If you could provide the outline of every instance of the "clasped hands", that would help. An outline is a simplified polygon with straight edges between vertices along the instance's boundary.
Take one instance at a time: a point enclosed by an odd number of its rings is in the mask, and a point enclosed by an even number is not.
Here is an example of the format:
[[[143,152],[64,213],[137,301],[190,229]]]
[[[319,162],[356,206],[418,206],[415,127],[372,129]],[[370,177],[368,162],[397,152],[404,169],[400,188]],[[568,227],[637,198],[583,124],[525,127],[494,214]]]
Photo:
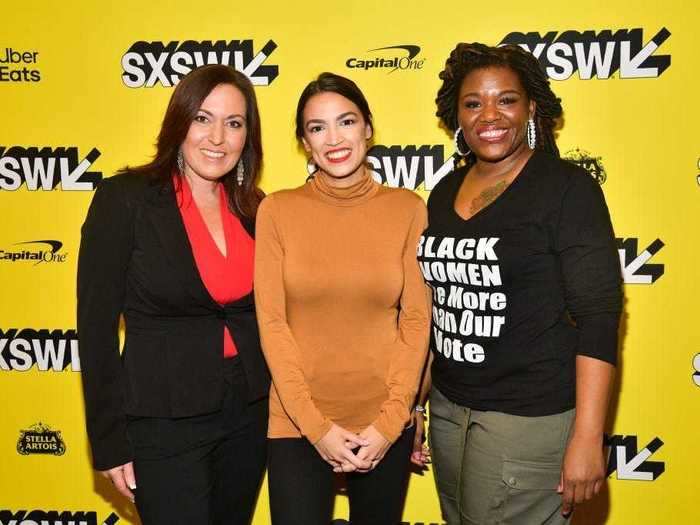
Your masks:
[[[358,434],[353,433],[333,423],[330,429],[314,446],[323,459],[332,467],[334,472],[356,472],[365,473],[374,469],[384,456],[391,444],[372,424]]]

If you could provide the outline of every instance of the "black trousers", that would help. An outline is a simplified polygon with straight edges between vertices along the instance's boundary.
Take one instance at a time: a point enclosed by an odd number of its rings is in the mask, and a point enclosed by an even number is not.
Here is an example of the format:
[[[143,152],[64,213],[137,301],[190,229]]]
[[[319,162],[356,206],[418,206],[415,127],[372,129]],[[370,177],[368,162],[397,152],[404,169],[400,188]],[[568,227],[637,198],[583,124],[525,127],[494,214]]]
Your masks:
[[[272,525],[329,525],[332,518],[334,495],[334,474],[330,465],[323,460],[313,446],[304,438],[269,439],[268,479]],[[414,432],[413,428],[404,431],[375,469],[367,473],[349,473],[345,475],[350,506],[350,525],[396,525],[400,523],[408,478],[410,457]]]
[[[135,492],[136,506],[143,525],[246,525],[250,523],[264,471],[266,459],[267,398],[249,404],[246,400],[248,387],[238,358],[226,360],[225,378],[227,387],[222,409],[215,413],[185,418],[131,418],[128,425],[128,433],[135,450],[134,466],[137,488]]]

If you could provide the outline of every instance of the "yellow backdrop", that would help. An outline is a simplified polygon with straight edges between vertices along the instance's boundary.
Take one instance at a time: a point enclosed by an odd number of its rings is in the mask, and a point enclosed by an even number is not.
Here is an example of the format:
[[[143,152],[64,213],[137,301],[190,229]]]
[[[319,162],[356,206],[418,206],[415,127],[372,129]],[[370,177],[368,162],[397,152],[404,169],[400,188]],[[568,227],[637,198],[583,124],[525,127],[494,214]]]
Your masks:
[[[587,167],[602,184],[613,218],[627,285],[619,382],[609,423],[611,449],[609,485],[601,498],[577,510],[575,523],[647,524],[695,522],[698,462],[700,338],[696,330],[700,149],[697,139],[699,65],[698,9],[694,1],[611,0],[606,2],[516,1],[469,3],[453,1],[347,2],[196,2],[123,0],[116,2],[6,0],[2,6],[0,45],[0,198],[3,226],[0,230],[0,391],[4,404],[0,437],[0,523],[67,523],[71,519],[90,524],[137,523],[134,513],[90,467],[84,426],[75,325],[75,271],[80,228],[96,182],[125,165],[147,161],[174,81],[193,64],[224,60],[248,74],[255,83],[263,118],[265,165],[262,187],[268,192],[302,183],[306,176],[305,159],[293,136],[294,109],[299,92],[309,80],[324,69],[349,76],[363,88],[375,115],[376,133],[370,163],[387,184],[411,187],[424,196],[450,170],[451,140],[438,126],[433,102],[445,58],[458,40],[523,44],[540,57],[565,105],[565,122],[558,139],[561,151]],[[412,476],[404,517],[410,525],[442,523],[430,471]],[[258,525],[269,523],[265,486],[253,522]],[[341,493],[336,502],[338,525],[347,517],[347,500]]]

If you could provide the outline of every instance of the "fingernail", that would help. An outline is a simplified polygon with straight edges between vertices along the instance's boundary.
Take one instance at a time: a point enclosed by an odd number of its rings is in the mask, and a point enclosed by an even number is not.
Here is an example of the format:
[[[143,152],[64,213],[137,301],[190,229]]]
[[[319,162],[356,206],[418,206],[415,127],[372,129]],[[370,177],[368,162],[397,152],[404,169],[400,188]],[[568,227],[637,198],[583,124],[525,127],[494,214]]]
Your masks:
[[[134,484],[130,484],[129,487],[131,490],[135,490],[137,487],[135,483]]]

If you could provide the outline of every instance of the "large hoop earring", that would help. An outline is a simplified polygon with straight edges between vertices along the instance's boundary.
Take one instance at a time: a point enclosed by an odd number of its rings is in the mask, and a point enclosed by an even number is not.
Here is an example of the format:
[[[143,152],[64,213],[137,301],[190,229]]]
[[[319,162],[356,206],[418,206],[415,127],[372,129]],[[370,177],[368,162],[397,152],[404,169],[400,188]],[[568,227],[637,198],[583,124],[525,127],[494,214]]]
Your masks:
[[[179,171],[181,175],[184,175],[185,167],[183,154],[181,149],[179,149],[177,154],[176,161],[177,166]]]
[[[466,152],[461,149],[460,144],[460,134],[462,134],[462,141],[466,146],[466,141],[464,141],[462,129],[460,125],[455,132],[454,137],[454,141],[456,152],[462,157],[467,157],[471,152],[467,145],[467,148]]]
[[[536,146],[536,128],[534,120],[531,117],[528,121],[526,130],[527,140],[528,145],[530,149],[534,150]]]
[[[240,187],[243,183],[244,177],[244,163],[242,158],[240,158],[238,162],[236,171],[237,173],[236,178],[238,187],[239,185]]]

